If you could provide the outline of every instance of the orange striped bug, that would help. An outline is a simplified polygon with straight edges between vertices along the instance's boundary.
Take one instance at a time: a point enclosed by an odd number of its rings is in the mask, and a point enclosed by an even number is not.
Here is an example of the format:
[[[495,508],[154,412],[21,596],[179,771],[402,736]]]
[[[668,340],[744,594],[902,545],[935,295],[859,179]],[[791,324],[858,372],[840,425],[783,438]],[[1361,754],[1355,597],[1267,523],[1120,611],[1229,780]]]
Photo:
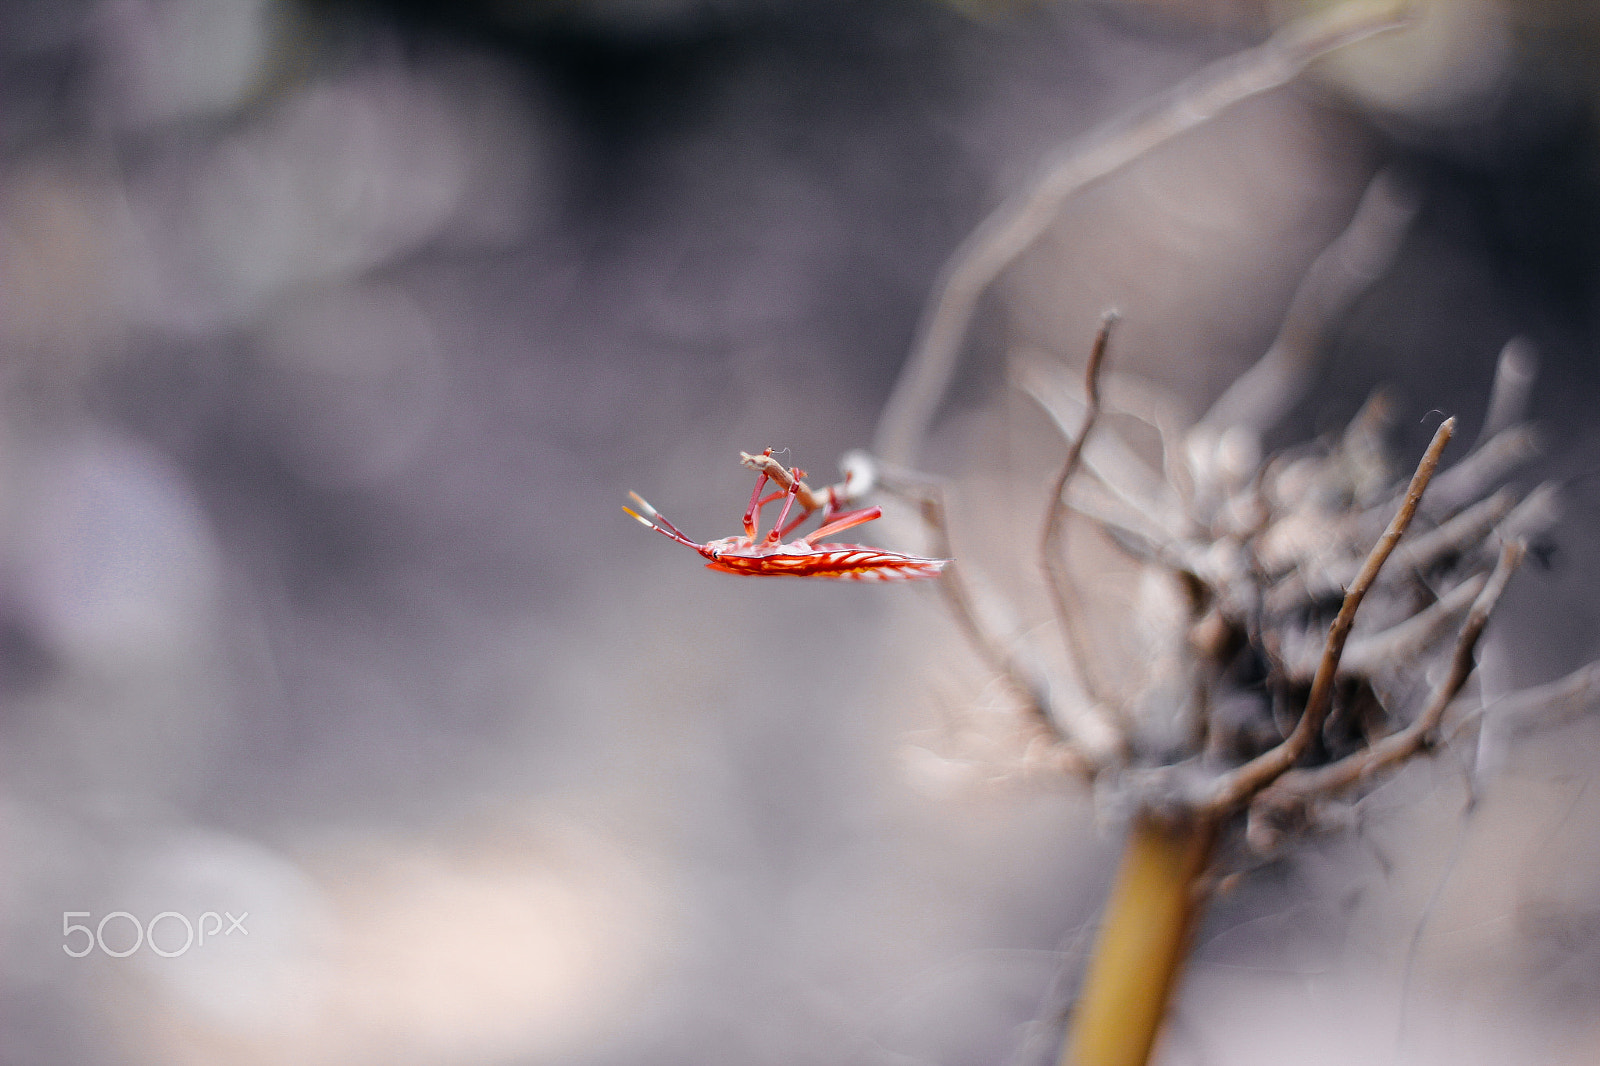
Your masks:
[[[703,543],[693,541],[635,492],[629,494],[642,513],[623,507],[637,521],[696,551],[709,560],[707,568],[744,576],[785,576],[887,581],[937,577],[949,562],[860,545],[824,542],[823,538],[880,518],[882,511],[876,507],[840,512],[837,486],[818,492],[803,484],[804,470],[785,470],[768,449],[758,456],[741,453],[742,462],[759,472],[743,521],[744,533]],[[757,540],[761,509],[780,498],[785,501],[775,523],[765,536]],[[817,510],[820,503],[823,512],[819,529],[788,543],[782,541]],[[780,488],[764,497],[761,492],[770,480]],[[801,512],[790,521],[789,514],[798,502]]]

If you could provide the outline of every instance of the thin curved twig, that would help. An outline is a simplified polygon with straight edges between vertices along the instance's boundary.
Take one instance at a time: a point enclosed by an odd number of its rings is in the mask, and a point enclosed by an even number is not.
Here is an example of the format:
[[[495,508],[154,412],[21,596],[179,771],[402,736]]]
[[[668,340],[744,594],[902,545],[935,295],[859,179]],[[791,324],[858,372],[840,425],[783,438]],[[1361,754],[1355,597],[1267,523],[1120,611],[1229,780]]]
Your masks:
[[[1139,459],[1139,465],[1150,473],[1140,479],[1153,484],[1165,479],[1166,485],[1178,492],[1180,500],[1187,485],[1187,469],[1182,460],[1184,435],[1195,419],[1179,399],[1137,376],[1121,374],[1108,369],[1102,373],[1103,412],[1126,416],[1149,427],[1158,435],[1161,458],[1158,471]],[[1075,415],[1082,408],[1083,398],[1075,390],[1078,381],[1063,382],[1054,375],[1060,367],[1060,355],[1027,347],[1012,352],[1007,359],[1007,380],[1039,403],[1059,426],[1067,426],[1066,411],[1068,405]],[[1093,448],[1085,456],[1086,465],[1093,465]]]
[[[995,638],[980,618],[975,598],[960,564],[954,561],[945,566],[937,583],[946,604],[966,639],[990,670],[1000,677],[1024,706],[1028,718],[1041,733],[1056,745],[1068,770],[1087,783],[1092,783],[1105,761],[1075,722],[1064,723],[1058,719],[1042,679],[1008,648],[1007,643]],[[883,489],[915,504],[934,541],[929,548],[948,558],[953,556],[943,489],[939,483],[922,476],[889,469],[879,471]]]
[[[1293,80],[1314,59],[1353,42],[1406,25],[1403,9],[1391,0],[1355,0],[1291,24],[1260,45],[1214,63],[1126,118],[1115,120],[1070,145],[1046,165],[1041,176],[992,212],[960,246],[946,263],[920,327],[919,338],[885,406],[874,441],[873,452],[896,466],[913,467],[922,439],[944,397],[978,301],[989,285],[1047,229],[1063,201],[1177,136],[1203,124],[1234,105]]]
[[[1177,500],[1164,471],[1157,471],[1114,433],[1100,432],[1084,449],[1081,470],[1120,503],[1165,528],[1169,536],[1176,537],[1188,518],[1177,509]],[[1071,393],[1059,378],[1060,366],[1046,368],[1036,361],[1013,367],[1013,383],[1040,407],[1068,441],[1082,431],[1084,398]],[[1101,370],[1101,415],[1126,412],[1113,403],[1110,387],[1112,375]],[[1167,430],[1158,429],[1166,449]]]
[[[1417,198],[1387,169],[1371,180],[1344,231],[1316,258],[1293,295],[1277,335],[1267,352],[1217,399],[1195,428],[1214,427],[1217,431],[1242,426],[1259,433],[1277,424],[1304,394],[1330,324],[1384,274],[1417,211]]]
[[[1098,419],[1101,407],[1100,379],[1112,329],[1121,316],[1112,309],[1104,314],[1085,369],[1086,404],[1081,428],[1071,443],[1066,460],[1052,487],[1040,541],[1040,563],[1053,606],[1078,680],[1093,701],[1100,706],[1107,706],[1105,696],[1089,668],[1086,644],[1071,602],[1075,592],[1070,572],[1066,563],[1064,546],[1066,506],[1064,498],[1069,483],[1081,465],[1084,449]]]

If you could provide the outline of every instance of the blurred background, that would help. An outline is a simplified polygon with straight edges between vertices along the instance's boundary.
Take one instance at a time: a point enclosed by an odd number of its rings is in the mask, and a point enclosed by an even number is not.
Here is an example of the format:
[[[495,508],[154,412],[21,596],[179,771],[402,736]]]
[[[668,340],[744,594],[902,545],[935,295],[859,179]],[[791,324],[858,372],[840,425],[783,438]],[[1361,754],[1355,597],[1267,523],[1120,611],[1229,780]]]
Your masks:
[[[696,538],[733,534],[751,482],[736,453],[773,445],[826,482],[840,453],[867,443],[941,264],[965,235],[1055,147],[1252,42],[1301,8],[1228,0],[1134,4],[615,0],[346,3],[275,0],[2,0],[0,25],[0,1060],[6,1063],[989,1064],[1042,1062],[1116,855],[1116,831],[1068,784],[1022,773],[1003,695],[964,650],[931,590],[734,580],[628,520],[618,507],[635,488]],[[1274,443],[1340,427],[1381,382],[1398,397],[1400,454],[1419,452],[1434,409],[1460,413],[1471,439],[1501,345],[1524,335],[1541,358],[1532,404],[1548,445],[1534,476],[1572,479],[1545,565],[1518,576],[1484,657],[1486,691],[1546,681],[1600,654],[1596,312],[1600,286],[1597,28],[1577,0],[1431,0],[1413,31],[1356,48],[1159,151],[1075,201],[987,299],[923,466],[951,480],[957,552],[1026,598],[1043,485],[1063,451],[1043,416],[1003,385],[1007,353],[1039,350],[1077,364],[1106,305],[1124,311],[1115,359],[1197,413],[1268,346],[1291,292],[1380,166],[1396,166],[1422,205],[1395,263],[1339,325],[1314,388]],[[1456,760],[1418,765],[1373,797],[1350,830],[1253,870],[1212,911],[1164,1052],[1164,1062],[1593,1062],[1600,1045],[1600,789],[1589,789],[1600,733],[1585,721],[1519,748],[1469,814]],[[917,528],[891,514],[870,537],[916,551]]]

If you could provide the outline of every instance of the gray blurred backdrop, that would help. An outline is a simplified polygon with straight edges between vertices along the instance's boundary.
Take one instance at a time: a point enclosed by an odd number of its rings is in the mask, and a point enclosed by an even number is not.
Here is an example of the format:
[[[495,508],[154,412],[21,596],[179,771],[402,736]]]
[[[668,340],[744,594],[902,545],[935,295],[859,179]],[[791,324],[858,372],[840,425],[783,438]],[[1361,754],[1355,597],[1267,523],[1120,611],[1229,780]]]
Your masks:
[[[699,538],[733,534],[751,482],[736,453],[772,445],[827,481],[841,452],[867,443],[939,266],[965,234],[1053,148],[1264,34],[1288,10],[1245,2],[1140,5],[670,0],[360,4],[243,0],[5,0],[0,28],[0,1062],[19,1063],[997,1064],[1042,1062],[1116,854],[1116,828],[1063,783],[1020,773],[1001,695],[964,649],[930,590],[732,579],[628,520],[618,507],[633,488]],[[1317,385],[1275,444],[1339,427],[1380,382],[1395,389],[1402,454],[1419,451],[1433,408],[1459,414],[1471,439],[1501,345],[1525,335],[1542,361],[1533,401],[1549,450],[1533,476],[1570,477],[1566,519],[1512,590],[1484,658],[1486,687],[1542,682],[1600,654],[1596,314],[1600,283],[1595,34],[1578,5],[1435,0],[1409,44],[1374,43],[1160,151],[1077,201],[989,297],[924,464],[952,482],[957,550],[1028,602],[1029,552],[1061,441],[1003,382],[1006,353],[1039,349],[1077,363],[1106,305],[1125,314],[1115,359],[1197,412],[1266,347],[1301,272],[1343,225],[1372,172],[1393,163],[1423,200],[1398,260],[1337,329]],[[1590,787],[1599,734],[1585,721],[1519,749],[1470,816],[1451,760],[1415,767],[1373,799],[1350,830],[1253,870],[1213,909],[1164,1054],[1166,1063],[1592,1062],[1600,1051],[1600,789]],[[916,551],[916,525],[893,514],[863,535]]]

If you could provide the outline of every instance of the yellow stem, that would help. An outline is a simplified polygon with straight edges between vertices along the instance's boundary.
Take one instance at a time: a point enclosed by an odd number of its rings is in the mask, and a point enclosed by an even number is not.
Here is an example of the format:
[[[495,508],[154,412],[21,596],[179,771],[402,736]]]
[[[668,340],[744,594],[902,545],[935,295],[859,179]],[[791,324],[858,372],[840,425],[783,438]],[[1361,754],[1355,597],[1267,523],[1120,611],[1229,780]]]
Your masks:
[[[1172,823],[1141,815],[1132,826],[1080,996],[1072,1016],[1072,1030],[1062,1053],[1061,1066],[1146,1066],[1189,949],[1194,926],[1204,902],[1201,880],[1209,864],[1216,837],[1216,823],[1208,818]]]

